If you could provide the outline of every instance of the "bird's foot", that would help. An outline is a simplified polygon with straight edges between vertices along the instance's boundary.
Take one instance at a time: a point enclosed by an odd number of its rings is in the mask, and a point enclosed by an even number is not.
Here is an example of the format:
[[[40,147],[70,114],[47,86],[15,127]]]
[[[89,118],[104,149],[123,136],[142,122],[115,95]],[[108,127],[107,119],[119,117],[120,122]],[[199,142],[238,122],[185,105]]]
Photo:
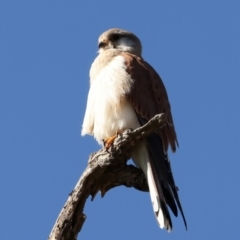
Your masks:
[[[114,141],[117,137],[118,135],[122,133],[122,131],[121,130],[117,130],[116,134],[115,135],[105,139],[103,139],[104,147],[108,150],[112,145]]]

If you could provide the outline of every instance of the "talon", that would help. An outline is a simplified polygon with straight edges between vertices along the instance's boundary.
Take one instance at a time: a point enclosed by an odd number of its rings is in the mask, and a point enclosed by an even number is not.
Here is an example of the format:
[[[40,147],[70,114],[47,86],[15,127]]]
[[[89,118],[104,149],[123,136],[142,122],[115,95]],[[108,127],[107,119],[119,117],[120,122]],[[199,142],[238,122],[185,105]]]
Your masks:
[[[104,139],[103,138],[104,147],[108,150],[112,145],[115,139],[116,139],[118,135],[122,133],[122,131],[121,130],[117,130],[115,135],[111,137]]]
[[[105,139],[103,140],[104,144],[104,147],[108,150],[113,143],[114,141],[117,136],[117,134],[113,136]]]

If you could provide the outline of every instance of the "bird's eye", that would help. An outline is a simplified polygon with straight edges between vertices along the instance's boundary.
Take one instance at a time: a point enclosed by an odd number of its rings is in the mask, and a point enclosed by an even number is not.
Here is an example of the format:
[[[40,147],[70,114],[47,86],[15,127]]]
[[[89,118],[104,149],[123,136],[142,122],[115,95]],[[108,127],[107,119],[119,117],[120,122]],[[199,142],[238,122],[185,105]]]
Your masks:
[[[112,42],[113,41],[116,41],[120,39],[120,35],[118,34],[113,34],[111,37]]]

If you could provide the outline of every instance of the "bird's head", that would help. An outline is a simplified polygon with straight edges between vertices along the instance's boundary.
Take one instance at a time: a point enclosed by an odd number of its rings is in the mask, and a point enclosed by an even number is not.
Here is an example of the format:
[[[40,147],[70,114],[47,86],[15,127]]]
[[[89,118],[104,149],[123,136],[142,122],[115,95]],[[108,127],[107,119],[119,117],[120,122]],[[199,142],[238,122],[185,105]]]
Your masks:
[[[141,56],[142,48],[141,43],[138,37],[132,33],[122,29],[114,28],[108,30],[101,34],[98,41],[99,53],[100,53],[109,49],[116,49],[121,51],[128,52],[134,54],[138,56]]]

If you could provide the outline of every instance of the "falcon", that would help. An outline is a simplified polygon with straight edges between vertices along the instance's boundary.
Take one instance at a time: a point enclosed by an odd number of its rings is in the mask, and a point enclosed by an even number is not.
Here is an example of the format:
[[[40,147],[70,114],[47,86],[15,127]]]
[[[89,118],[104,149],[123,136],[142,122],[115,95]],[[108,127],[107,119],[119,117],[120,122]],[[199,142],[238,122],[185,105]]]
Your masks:
[[[134,162],[144,173],[148,183],[150,195],[155,215],[160,228],[165,228],[170,233],[172,225],[169,208],[176,217],[180,210],[186,229],[187,225],[178,195],[178,189],[175,184],[167,152],[169,145],[174,153],[178,144],[177,138],[172,117],[170,105],[165,87],[159,75],[142,57],[142,47],[141,42],[136,35],[128,31],[116,28],[103,32],[98,39],[99,54],[91,65],[90,74],[90,89],[88,95],[87,105],[82,127],[82,136],[87,134],[93,135],[99,144],[103,144],[103,139],[105,147],[109,147],[118,133],[130,128],[135,129],[147,123],[151,118],[160,113],[165,113],[169,124],[153,133],[145,140],[138,143],[132,152],[132,158]]]

